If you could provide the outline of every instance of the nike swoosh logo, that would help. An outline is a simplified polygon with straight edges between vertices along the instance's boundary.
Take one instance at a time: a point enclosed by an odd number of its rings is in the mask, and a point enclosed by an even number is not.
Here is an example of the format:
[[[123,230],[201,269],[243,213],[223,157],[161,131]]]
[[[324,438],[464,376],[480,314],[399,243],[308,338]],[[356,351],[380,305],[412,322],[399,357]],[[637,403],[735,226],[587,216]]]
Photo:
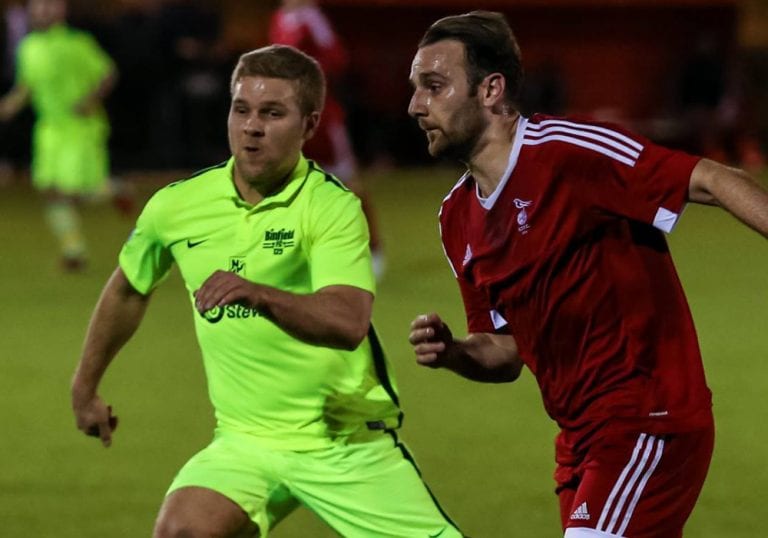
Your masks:
[[[437,533],[428,535],[429,537],[430,538],[436,538],[442,535],[447,529],[447,527],[445,527]]]
[[[187,247],[189,248],[193,248],[207,241],[209,239],[205,239],[198,241],[194,242],[188,239],[187,242]]]

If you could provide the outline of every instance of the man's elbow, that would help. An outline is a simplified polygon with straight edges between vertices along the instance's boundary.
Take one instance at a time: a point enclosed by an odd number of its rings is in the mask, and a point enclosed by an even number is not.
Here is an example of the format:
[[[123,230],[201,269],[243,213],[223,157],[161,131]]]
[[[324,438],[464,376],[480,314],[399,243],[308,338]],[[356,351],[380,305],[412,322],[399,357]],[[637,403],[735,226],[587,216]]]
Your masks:
[[[516,361],[514,362],[507,363],[485,371],[483,382],[491,383],[508,383],[516,381],[520,376],[522,369],[522,363]]]
[[[352,351],[358,348],[368,334],[370,326],[370,321],[362,322],[356,321],[340,333],[339,346],[340,348],[346,351]]]
[[[505,366],[503,374],[504,382],[511,382],[516,381],[520,377],[522,370],[523,363],[519,360],[515,360]]]

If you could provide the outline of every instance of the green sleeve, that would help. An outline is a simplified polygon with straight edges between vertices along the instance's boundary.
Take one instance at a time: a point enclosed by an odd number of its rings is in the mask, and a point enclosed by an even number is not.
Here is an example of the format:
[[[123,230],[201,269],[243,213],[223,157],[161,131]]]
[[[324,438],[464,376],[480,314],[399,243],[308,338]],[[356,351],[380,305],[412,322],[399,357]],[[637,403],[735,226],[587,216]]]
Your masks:
[[[317,191],[334,189],[329,196],[320,196],[319,191],[313,199],[312,209],[309,213],[309,223],[314,233],[309,255],[312,286],[312,290],[316,291],[330,285],[349,285],[375,293],[375,281],[372,270],[368,228],[359,200],[354,194],[327,183]]]
[[[135,228],[123,246],[119,256],[119,265],[134,288],[142,294],[148,294],[168,275],[173,263],[173,258],[169,247],[164,244],[156,231],[159,209],[159,203],[156,195],[148,203],[137,220]]]
[[[106,77],[113,68],[113,61],[101,47],[98,43],[91,35],[83,33],[81,36],[81,41],[80,45],[83,53],[82,57],[93,77],[99,81]]]

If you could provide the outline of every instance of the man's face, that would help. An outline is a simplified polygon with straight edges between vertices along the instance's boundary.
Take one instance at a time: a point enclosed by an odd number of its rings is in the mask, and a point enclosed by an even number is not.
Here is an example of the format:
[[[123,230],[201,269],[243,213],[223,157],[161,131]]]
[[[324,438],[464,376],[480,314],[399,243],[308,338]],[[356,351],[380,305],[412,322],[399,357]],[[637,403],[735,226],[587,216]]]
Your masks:
[[[241,180],[256,187],[272,185],[286,176],[296,163],[303,144],[313,133],[320,114],[315,112],[306,117],[301,114],[295,83],[289,80],[256,76],[248,76],[240,79],[235,86],[228,119],[228,132],[230,148],[235,160],[236,173]]]
[[[28,4],[28,13],[31,26],[35,29],[45,29],[56,23],[63,22],[66,16],[66,0],[30,0]]]
[[[429,153],[435,157],[449,157],[465,161],[469,159],[479,138],[487,124],[477,96],[471,95],[465,64],[464,44],[454,40],[442,40],[419,49],[412,62],[410,80],[414,88],[408,111],[426,133]]]

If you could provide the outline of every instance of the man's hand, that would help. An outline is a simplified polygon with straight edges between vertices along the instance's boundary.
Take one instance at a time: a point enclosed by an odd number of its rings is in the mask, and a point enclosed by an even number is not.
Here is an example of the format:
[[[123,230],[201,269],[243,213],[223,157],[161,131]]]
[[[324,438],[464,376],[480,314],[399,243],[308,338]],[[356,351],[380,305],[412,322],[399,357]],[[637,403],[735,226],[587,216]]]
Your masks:
[[[75,415],[77,427],[84,433],[90,436],[99,437],[103,445],[108,448],[111,444],[112,432],[116,429],[118,421],[116,417],[111,414],[111,406],[107,406],[99,396],[95,395],[88,399],[82,400],[73,395],[73,410]]]
[[[449,328],[435,312],[424,315],[420,315],[411,323],[409,341],[413,347],[419,364],[433,368],[444,367],[447,356],[446,352],[454,343],[453,336]]]
[[[259,308],[259,286],[231,272],[219,270],[212,274],[194,294],[196,308],[201,314],[213,308],[235,303],[254,308]]]

